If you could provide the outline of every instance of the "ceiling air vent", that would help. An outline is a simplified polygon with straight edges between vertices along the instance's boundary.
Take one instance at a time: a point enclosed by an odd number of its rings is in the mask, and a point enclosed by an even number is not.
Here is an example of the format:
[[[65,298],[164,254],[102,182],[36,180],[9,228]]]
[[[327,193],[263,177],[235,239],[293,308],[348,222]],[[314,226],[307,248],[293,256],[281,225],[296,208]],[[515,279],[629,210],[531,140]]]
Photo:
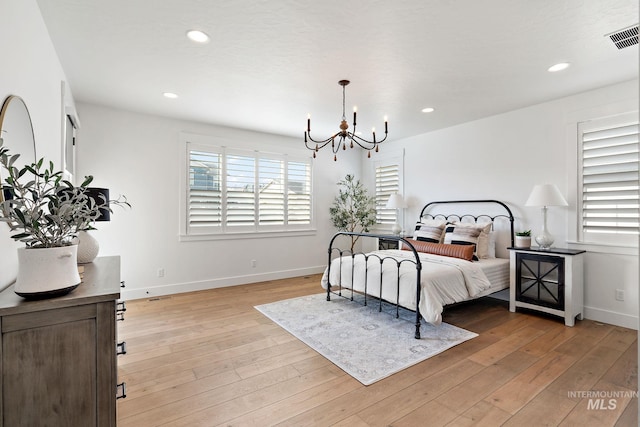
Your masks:
[[[622,29],[613,33],[608,34],[605,36],[609,37],[618,49],[622,49],[628,47],[638,44],[638,23],[636,25]]]

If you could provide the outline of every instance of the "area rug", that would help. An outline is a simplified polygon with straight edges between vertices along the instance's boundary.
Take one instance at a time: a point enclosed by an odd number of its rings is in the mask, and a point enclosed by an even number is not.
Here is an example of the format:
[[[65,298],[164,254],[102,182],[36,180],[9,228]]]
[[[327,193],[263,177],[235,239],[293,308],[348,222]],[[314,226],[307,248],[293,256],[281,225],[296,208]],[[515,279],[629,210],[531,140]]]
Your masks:
[[[369,304],[365,306],[358,302],[335,296],[328,302],[324,293],[255,306],[255,308],[300,340],[318,352],[364,385],[369,385],[477,336],[477,334],[443,322],[437,327],[422,321],[420,341],[414,338],[415,313],[401,309],[400,318],[395,318],[395,306],[384,304],[383,310],[391,313],[378,313],[378,300],[368,300]],[[355,295],[356,300],[362,296]]]

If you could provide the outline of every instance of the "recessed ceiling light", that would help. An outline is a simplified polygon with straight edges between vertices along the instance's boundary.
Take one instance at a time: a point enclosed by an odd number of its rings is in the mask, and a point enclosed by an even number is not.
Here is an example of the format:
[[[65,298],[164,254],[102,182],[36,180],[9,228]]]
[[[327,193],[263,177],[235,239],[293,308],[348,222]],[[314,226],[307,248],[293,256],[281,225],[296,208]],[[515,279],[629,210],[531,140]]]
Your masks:
[[[169,92],[165,92],[164,91],[163,96],[167,98],[174,99],[178,98],[178,95],[174,93]]]
[[[186,34],[189,39],[195,42],[200,43],[206,43],[210,40],[209,36],[205,33],[201,31],[197,30],[191,30],[186,33]]]
[[[428,108],[423,108],[421,111],[425,113],[429,113],[435,111],[435,109],[431,107],[426,107]]]
[[[568,63],[563,63],[565,62],[561,63],[558,63],[548,68],[548,71],[551,72],[556,72],[561,71],[566,69],[571,65]]]

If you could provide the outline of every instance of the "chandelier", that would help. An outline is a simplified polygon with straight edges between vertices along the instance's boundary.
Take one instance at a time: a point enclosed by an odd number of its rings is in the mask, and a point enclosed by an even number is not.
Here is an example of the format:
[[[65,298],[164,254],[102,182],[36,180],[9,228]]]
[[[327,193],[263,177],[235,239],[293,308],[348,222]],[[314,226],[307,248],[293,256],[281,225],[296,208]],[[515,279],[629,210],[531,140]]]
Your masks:
[[[323,140],[312,139],[311,132],[310,115],[307,119],[307,129],[305,133],[305,144],[306,148],[313,151],[313,158],[316,158],[316,153],[321,149],[331,143],[331,148],[334,155],[334,161],[337,161],[337,153],[341,147],[346,150],[348,141],[350,148],[354,148],[354,143],[363,149],[368,150],[368,158],[370,158],[372,149],[378,152],[378,145],[386,140],[388,131],[387,118],[384,119],[384,137],[380,140],[376,140],[375,127],[372,131],[372,142],[361,137],[356,134],[356,120],[357,110],[354,106],[353,119],[353,131],[348,131],[349,126],[346,120],[345,111],[345,87],[351,82],[348,80],[341,80],[337,83],[342,87],[342,119],[340,125],[340,131],[329,137]]]

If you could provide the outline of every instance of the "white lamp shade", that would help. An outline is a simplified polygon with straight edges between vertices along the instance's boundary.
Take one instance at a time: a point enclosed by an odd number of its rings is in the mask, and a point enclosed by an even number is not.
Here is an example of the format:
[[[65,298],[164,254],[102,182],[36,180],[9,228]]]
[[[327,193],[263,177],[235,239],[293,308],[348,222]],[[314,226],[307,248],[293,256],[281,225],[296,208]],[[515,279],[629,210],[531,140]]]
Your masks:
[[[544,184],[540,185],[535,185],[530,195],[525,204],[527,206],[568,206],[567,202],[562,195],[557,187],[553,184]]]
[[[402,196],[400,194],[394,193],[395,194],[391,194],[387,202],[386,207],[386,208],[393,209],[398,209],[405,208],[406,206]]]

